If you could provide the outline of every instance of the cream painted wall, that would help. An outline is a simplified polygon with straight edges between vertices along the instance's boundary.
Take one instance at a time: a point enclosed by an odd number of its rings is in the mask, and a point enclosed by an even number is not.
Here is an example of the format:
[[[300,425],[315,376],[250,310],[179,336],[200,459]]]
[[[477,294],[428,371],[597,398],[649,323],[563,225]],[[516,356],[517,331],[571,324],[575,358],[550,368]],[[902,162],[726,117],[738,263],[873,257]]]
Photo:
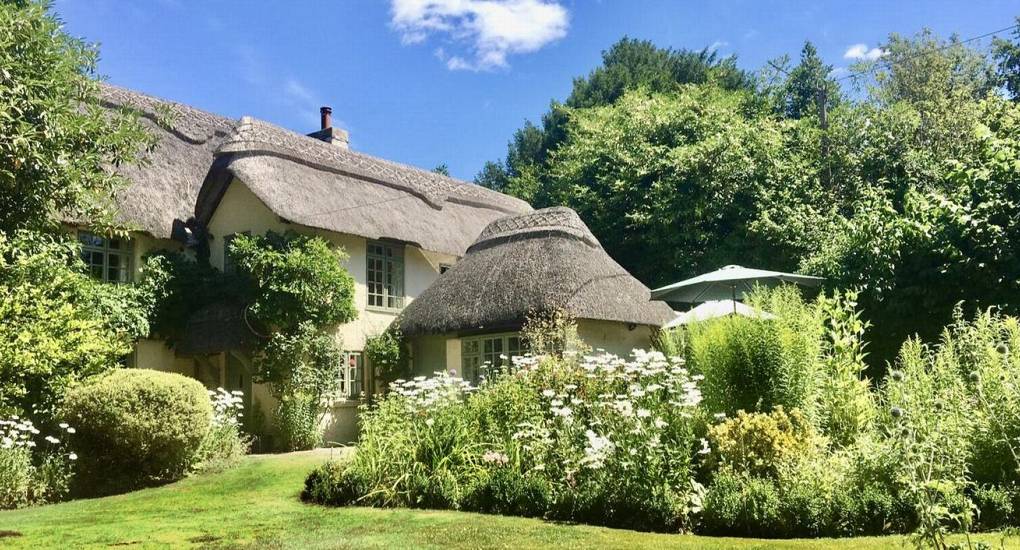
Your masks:
[[[322,237],[330,242],[343,248],[348,257],[343,263],[355,282],[355,305],[358,315],[357,319],[336,328],[336,334],[342,341],[343,349],[351,351],[363,351],[366,338],[382,333],[394,320],[400,310],[369,308],[367,289],[367,239],[352,235],[340,234],[285,222],[270,210],[242,181],[235,179],[230,184],[208,225],[210,236],[210,263],[219,269],[223,268],[226,236],[247,231],[254,235],[261,235],[268,231],[283,232],[289,230]],[[405,305],[426,289],[439,275],[439,264],[453,264],[458,257],[425,251],[413,246],[404,246],[404,279]],[[357,401],[346,401],[335,403],[324,420],[326,441],[345,443],[354,440],[357,435]],[[259,399],[265,414],[271,414],[272,399]],[[261,387],[254,392],[269,394]],[[366,370],[372,369],[366,363]]]
[[[602,350],[625,358],[629,357],[633,349],[651,349],[652,328],[647,326],[637,326],[631,330],[626,323],[582,319],[577,321],[579,338],[591,347],[593,351]],[[410,339],[414,351],[413,370],[417,375],[430,375],[439,369],[433,365],[445,364],[447,370],[453,370],[457,376],[462,376],[461,339],[452,334],[422,336]],[[445,342],[445,351],[441,347],[437,341]],[[445,358],[445,363],[439,362]]]
[[[323,237],[332,243],[342,247],[348,256],[343,265],[355,280],[355,305],[359,317],[354,321],[338,327],[337,334],[342,338],[345,350],[361,351],[368,336],[381,334],[390,324],[400,311],[380,308],[369,308],[366,280],[366,263],[367,239],[351,235],[335,233],[284,222],[275,214],[239,180],[234,179],[231,183],[209,223],[211,262],[215,267],[222,269],[224,260],[224,244],[227,236],[246,231],[258,235],[270,230],[280,232],[290,230]],[[405,305],[426,289],[439,275],[439,263],[452,264],[458,259],[454,256],[425,251],[413,246],[404,246],[404,275]]]
[[[652,348],[651,337],[653,328],[642,325],[629,329],[626,323],[580,319],[578,323],[578,336],[595,351],[602,350],[624,358],[629,357],[633,349],[643,349],[648,350]]]

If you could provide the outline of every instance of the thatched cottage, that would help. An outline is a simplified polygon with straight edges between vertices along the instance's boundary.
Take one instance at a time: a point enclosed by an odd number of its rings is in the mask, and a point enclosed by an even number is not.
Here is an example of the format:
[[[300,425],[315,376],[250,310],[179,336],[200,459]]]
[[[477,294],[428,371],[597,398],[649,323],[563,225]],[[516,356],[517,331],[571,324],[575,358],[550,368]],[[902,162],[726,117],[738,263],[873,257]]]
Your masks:
[[[462,364],[456,340],[480,330],[513,331],[524,312],[541,306],[564,305],[583,322],[582,331],[595,346],[620,351],[632,345],[647,346],[648,329],[669,319],[667,306],[648,303],[648,291],[611,260],[573,211],[558,208],[534,213],[528,203],[472,184],[349,150],[346,132],[332,127],[328,108],[323,108],[321,130],[305,136],[251,117],[233,120],[114,86],[103,85],[103,103],[110,108],[128,107],[137,111],[159,142],[141,164],[120,170],[132,183],[117,197],[123,222],[134,229],[130,239],[110,239],[75,226],[94,276],[117,283],[133,280],[146,253],[162,249],[196,250],[216,268],[228,270],[227,246],[235,234],[290,230],[318,235],[345,249],[345,266],[355,280],[356,320],[336,329],[347,351],[343,387],[347,399],[335,405],[327,438],[343,442],[356,434],[356,407],[375,382],[362,355],[366,338],[383,332],[403,311],[407,332],[417,335],[415,364],[424,372]],[[268,392],[251,382],[248,349],[254,337],[244,323],[244,305],[217,303],[193,314],[183,339],[172,347],[157,339],[142,340],[128,362],[134,366],[189,374],[209,385],[243,390],[264,408],[270,407]],[[472,291],[470,300],[451,294],[459,288]],[[481,307],[484,289],[490,289],[488,306]]]
[[[519,329],[529,316],[561,311],[576,319],[579,338],[593,348],[626,357],[634,348],[648,348],[653,330],[672,319],[675,313],[663,302],[650,301],[650,291],[610,257],[573,209],[557,207],[502,218],[489,223],[461,260],[403,310],[398,322],[402,333],[411,341],[415,371],[427,371],[442,366],[475,381],[480,366],[506,364],[513,355],[523,353]]]

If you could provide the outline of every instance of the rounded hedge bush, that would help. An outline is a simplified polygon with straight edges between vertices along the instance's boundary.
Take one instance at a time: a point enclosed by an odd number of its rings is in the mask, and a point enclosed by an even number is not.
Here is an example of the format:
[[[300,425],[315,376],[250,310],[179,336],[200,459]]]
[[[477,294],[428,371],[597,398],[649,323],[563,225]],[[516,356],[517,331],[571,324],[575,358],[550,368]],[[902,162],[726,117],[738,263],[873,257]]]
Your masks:
[[[118,369],[88,380],[68,393],[64,403],[63,417],[77,429],[73,443],[79,458],[77,462],[76,492],[87,495],[109,494],[172,481],[184,477],[197,459],[199,449],[210,428],[212,409],[206,388],[198,381],[181,375],[144,369]]]

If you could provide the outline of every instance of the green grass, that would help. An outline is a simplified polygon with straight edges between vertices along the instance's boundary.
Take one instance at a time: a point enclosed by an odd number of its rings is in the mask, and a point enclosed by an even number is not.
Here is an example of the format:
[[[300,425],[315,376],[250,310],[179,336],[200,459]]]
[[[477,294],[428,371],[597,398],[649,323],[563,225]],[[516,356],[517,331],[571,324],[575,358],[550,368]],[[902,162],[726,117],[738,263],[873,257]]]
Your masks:
[[[226,472],[199,476],[168,486],[99,499],[77,501],[16,511],[0,512],[0,531],[9,534],[0,539],[0,547],[24,548],[115,547],[308,548],[491,548],[582,547],[651,549],[674,548],[740,549],[763,548],[870,548],[905,547],[906,537],[885,537],[775,541],[643,533],[595,527],[551,523],[538,520],[443,511],[357,508],[330,508],[300,503],[298,495],[308,471],[327,457],[321,452],[246,458],[240,466]],[[997,547],[1020,547],[1020,541],[992,533],[974,537]]]

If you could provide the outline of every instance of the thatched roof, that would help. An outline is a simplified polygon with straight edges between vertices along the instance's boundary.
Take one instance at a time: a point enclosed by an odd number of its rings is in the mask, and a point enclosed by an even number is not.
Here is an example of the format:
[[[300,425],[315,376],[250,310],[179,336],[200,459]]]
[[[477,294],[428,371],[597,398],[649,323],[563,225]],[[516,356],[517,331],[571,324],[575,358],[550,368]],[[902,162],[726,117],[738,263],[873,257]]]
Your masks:
[[[236,122],[181,104],[167,101],[126,89],[107,84],[101,84],[101,103],[109,108],[129,108],[139,112],[141,122],[158,140],[156,147],[143,155],[143,163],[119,166],[116,170],[130,181],[130,185],[118,193],[117,201],[121,221],[159,238],[170,238],[174,220],[185,221],[193,215],[198,193],[213,161],[215,151],[233,132]],[[158,124],[161,117],[168,126]]]
[[[188,319],[183,336],[175,347],[177,354],[183,356],[205,355],[231,351],[247,351],[256,343],[257,337],[250,327],[245,317],[246,305],[224,302],[217,302],[209,305],[197,311]]]
[[[487,226],[464,257],[404,309],[398,321],[400,330],[407,335],[493,330],[517,326],[530,314],[562,310],[579,319],[607,320],[643,325],[660,326],[675,317],[672,311],[664,302],[650,301],[650,291],[610,257],[572,209],[557,207],[497,220]]]
[[[415,244],[422,249],[461,256],[486,224],[499,218],[532,210],[527,203],[482,187],[416,168],[375,158],[284,129],[266,122],[245,116],[234,135],[219,148],[214,169],[201,192],[196,213],[201,221],[208,221],[233,178],[240,180],[277,215],[291,223],[374,239],[387,238]]]

